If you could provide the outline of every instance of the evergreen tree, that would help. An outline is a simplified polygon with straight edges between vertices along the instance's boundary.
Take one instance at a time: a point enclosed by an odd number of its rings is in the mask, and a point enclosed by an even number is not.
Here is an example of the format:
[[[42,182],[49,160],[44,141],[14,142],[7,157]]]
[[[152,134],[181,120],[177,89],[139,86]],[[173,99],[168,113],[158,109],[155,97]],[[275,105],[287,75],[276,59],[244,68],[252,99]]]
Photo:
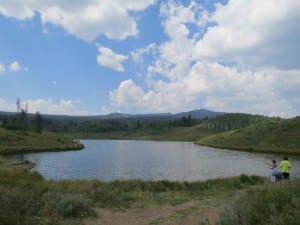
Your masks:
[[[38,111],[35,116],[35,130],[37,133],[41,133],[42,131],[43,126],[43,122],[42,117]]]

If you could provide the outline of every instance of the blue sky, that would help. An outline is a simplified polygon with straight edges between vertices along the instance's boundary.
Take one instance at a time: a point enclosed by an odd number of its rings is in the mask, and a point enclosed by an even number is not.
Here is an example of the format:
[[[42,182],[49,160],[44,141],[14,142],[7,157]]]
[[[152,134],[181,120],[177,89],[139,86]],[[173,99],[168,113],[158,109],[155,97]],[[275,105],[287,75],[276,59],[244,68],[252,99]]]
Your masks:
[[[106,114],[111,112],[138,113],[179,112],[202,108],[216,111],[254,113],[271,116],[292,117],[300,114],[300,28],[297,21],[300,21],[300,2],[296,0],[250,0],[246,1],[236,0],[200,0],[196,1],[184,0],[90,0],[81,1],[61,0],[0,0],[0,111],[16,111],[16,102],[19,97],[24,106],[27,102],[29,112],[47,114],[87,115]]]

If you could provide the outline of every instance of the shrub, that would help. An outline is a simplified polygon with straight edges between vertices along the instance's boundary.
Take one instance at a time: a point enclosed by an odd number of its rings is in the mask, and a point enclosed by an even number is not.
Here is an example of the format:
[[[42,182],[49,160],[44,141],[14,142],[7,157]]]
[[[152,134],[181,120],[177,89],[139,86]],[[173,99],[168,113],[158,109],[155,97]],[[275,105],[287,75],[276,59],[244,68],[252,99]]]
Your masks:
[[[134,200],[134,199],[130,193],[122,191],[117,188],[112,187],[108,185],[104,185],[96,189],[91,193],[91,197],[96,204],[100,207],[119,207],[117,208],[128,207]]]
[[[88,215],[91,211],[90,206],[91,208],[91,203],[85,196],[77,194],[76,195],[68,194],[66,196],[65,194],[57,204],[57,209],[59,214],[65,217],[83,217]]]
[[[229,225],[233,224],[250,225],[256,224],[265,225],[271,224],[282,225],[294,225],[299,224],[300,214],[300,209],[299,192],[297,191],[300,183],[298,179],[292,183],[294,184],[289,183],[268,185],[261,189],[253,189],[249,190],[242,196],[236,200],[233,204],[229,205],[224,214],[220,222],[221,225]]]

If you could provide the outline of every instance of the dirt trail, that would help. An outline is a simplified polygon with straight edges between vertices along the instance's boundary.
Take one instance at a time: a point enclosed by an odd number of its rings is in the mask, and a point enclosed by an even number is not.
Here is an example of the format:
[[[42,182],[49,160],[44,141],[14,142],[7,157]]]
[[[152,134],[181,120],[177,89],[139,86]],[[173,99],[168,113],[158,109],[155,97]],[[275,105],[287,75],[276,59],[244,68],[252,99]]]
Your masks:
[[[208,199],[204,200],[191,201],[178,205],[174,206],[168,205],[160,206],[156,205],[143,208],[133,208],[121,210],[111,209],[106,209],[96,208],[95,210],[99,218],[90,218],[85,221],[85,225],[194,225],[198,225],[205,221],[209,221],[208,224],[212,225],[219,221],[219,215],[222,209],[218,203],[215,199],[212,204]]]

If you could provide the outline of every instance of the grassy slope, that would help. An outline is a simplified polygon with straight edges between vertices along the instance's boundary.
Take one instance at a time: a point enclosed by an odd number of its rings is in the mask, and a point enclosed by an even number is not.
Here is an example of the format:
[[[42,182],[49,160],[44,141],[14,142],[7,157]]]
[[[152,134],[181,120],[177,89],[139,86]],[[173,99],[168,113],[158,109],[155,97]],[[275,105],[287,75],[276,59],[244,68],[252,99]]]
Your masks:
[[[84,146],[74,144],[72,139],[70,138],[61,137],[59,134],[55,134],[47,132],[39,134],[33,132],[25,131],[12,131],[0,128],[0,154],[6,154],[22,152],[51,151],[55,151],[73,149],[80,149]]]
[[[192,127],[179,127],[173,128],[166,132],[149,132],[145,131],[131,132],[121,132],[87,133],[64,133],[63,136],[84,139],[123,139],[146,140],[150,140],[173,141],[195,141],[199,139],[216,133],[215,131],[211,131],[207,129],[201,125],[197,125]]]
[[[113,132],[96,132],[92,133],[88,132],[70,133],[66,133],[63,135],[69,136],[71,135],[78,138],[85,139],[137,139],[156,140],[179,141],[195,141],[201,138],[209,136],[213,134],[224,132],[225,130],[229,130],[247,126],[253,124],[260,123],[268,121],[278,121],[279,119],[257,115],[246,114],[236,113],[228,113],[218,117],[202,121],[200,124],[190,127],[174,127],[163,130],[143,129],[135,131],[125,132],[127,131]]]
[[[295,117],[297,118],[283,120],[275,122],[266,122],[260,123],[247,127],[240,129],[222,133],[203,138],[195,142],[198,144],[221,148],[226,148],[231,149],[251,151],[260,152],[277,153],[296,154],[300,154],[300,117]]]

